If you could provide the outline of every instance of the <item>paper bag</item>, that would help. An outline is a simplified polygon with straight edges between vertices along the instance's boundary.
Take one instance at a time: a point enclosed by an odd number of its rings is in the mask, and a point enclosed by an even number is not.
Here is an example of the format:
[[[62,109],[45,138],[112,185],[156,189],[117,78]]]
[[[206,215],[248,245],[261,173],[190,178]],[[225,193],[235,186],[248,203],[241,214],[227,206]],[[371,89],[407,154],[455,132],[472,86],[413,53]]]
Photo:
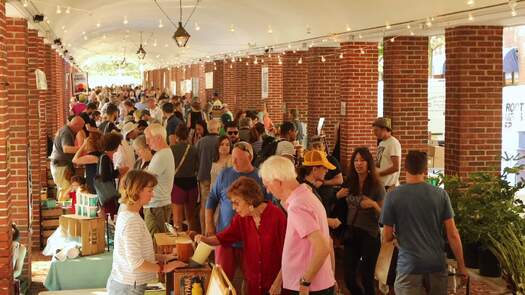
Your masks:
[[[385,285],[387,284],[387,280],[393,254],[394,250],[394,244],[392,240],[391,242],[387,242],[382,244],[376,265],[375,272],[375,276],[379,283]]]

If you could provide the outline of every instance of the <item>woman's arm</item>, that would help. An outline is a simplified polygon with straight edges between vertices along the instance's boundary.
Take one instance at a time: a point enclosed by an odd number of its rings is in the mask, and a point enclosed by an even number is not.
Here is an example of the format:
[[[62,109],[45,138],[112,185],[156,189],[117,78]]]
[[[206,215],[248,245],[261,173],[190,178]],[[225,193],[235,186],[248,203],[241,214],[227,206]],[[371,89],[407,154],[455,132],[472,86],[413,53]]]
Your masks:
[[[195,241],[198,243],[202,241],[203,242],[209,245],[213,246],[217,246],[221,245],[220,241],[219,240],[215,235],[213,236],[208,237],[201,235],[196,235],[195,237]]]

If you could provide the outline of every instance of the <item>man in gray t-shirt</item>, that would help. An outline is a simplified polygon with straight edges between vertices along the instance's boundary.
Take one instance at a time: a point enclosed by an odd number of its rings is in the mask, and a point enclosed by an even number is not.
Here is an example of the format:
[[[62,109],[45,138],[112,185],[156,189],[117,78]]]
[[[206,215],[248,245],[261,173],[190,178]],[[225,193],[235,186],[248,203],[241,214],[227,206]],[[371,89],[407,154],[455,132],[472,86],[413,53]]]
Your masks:
[[[57,200],[62,201],[67,200],[70,183],[67,176],[68,171],[72,169],[72,159],[79,147],[75,146],[75,134],[84,127],[85,122],[81,117],[75,116],[74,118],[58,131],[57,135],[54,140],[52,152],[50,156],[51,163],[50,166],[50,170],[55,184],[57,188]]]
[[[394,230],[398,243],[399,253],[397,265],[397,272],[395,284],[395,291],[396,295],[411,294],[419,294],[417,290],[421,290],[425,284],[430,287],[430,294],[447,294],[447,270],[444,249],[443,228],[445,228],[448,240],[457,260],[459,273],[466,276],[467,272],[464,264],[461,240],[453,219],[453,212],[448,195],[444,190],[426,183],[427,158],[425,153],[411,150],[406,157],[405,167],[407,171],[406,184],[398,187],[388,194],[382,210],[381,222],[384,226],[384,243],[394,240]]]

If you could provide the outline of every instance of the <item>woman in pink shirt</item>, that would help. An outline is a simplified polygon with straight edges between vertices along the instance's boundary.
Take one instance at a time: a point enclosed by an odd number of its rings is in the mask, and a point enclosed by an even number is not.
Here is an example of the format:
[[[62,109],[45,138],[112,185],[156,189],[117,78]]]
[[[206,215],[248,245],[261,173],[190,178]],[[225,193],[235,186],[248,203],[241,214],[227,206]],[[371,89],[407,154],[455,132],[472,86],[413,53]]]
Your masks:
[[[326,212],[321,202],[305,184],[299,184],[293,163],[286,158],[279,156],[272,156],[263,163],[260,169],[260,174],[267,189],[271,193],[281,201],[288,214],[286,235],[284,243],[281,272],[278,278],[282,279],[285,294],[300,294],[333,295],[335,282],[333,264],[331,260],[332,246],[330,237]]]

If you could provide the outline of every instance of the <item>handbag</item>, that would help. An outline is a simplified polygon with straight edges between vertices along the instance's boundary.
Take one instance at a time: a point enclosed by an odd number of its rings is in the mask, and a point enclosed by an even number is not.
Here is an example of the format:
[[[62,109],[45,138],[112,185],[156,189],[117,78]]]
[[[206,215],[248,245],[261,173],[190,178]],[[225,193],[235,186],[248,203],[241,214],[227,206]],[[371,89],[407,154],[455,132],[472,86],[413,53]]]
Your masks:
[[[103,206],[115,198],[119,196],[119,193],[116,188],[115,184],[111,181],[103,181],[101,174],[102,170],[101,168],[102,158],[107,155],[102,155],[99,160],[97,174],[94,180],[94,186],[100,205]]]

